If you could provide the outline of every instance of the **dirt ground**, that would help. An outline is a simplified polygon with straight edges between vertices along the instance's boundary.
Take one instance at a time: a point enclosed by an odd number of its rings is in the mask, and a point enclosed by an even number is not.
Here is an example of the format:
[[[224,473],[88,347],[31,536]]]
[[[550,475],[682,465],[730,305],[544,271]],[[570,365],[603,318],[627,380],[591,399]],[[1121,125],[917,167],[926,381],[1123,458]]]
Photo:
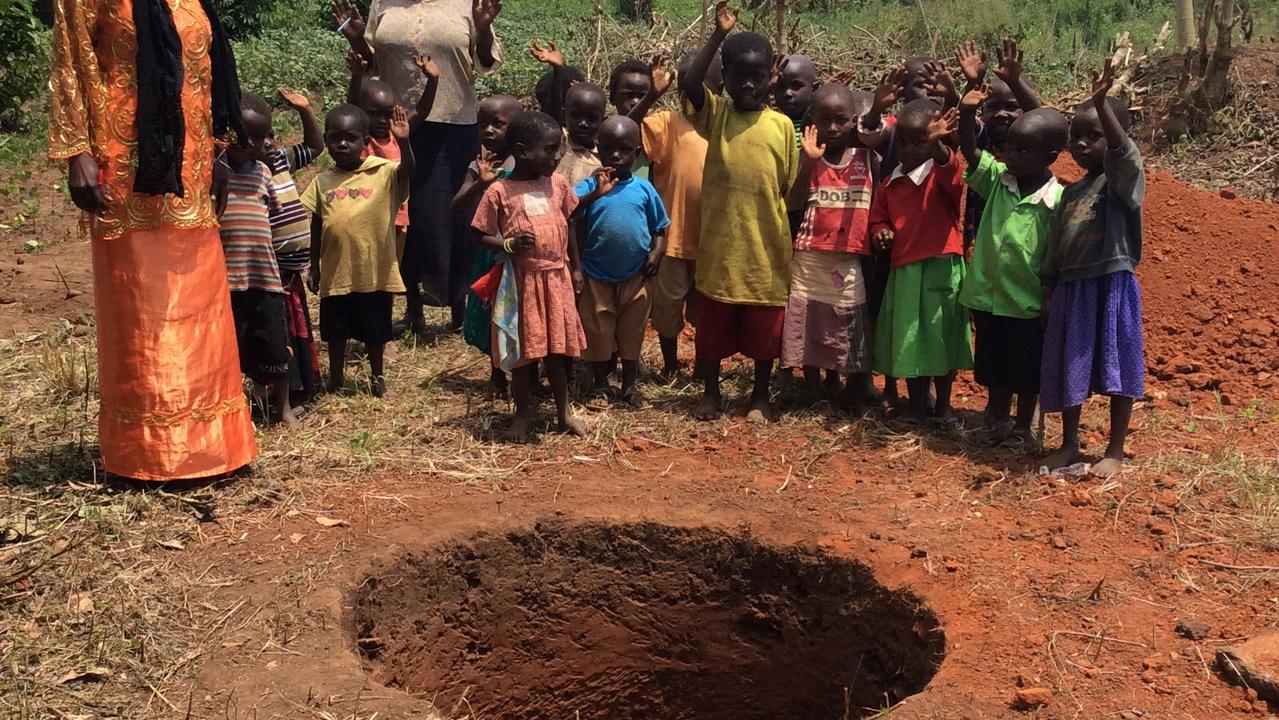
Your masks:
[[[18,561],[26,549],[46,548],[39,566],[0,587],[0,619],[13,681],[0,680],[16,716],[255,718],[645,718],[645,707],[617,706],[637,684],[659,688],[664,717],[1088,718],[1234,718],[1268,711],[1213,670],[1215,650],[1256,633],[1279,618],[1279,385],[1279,206],[1197,190],[1161,173],[1150,174],[1146,253],[1140,273],[1146,304],[1150,396],[1135,412],[1130,469],[1112,482],[1039,478],[1034,457],[979,446],[974,435],[982,397],[961,383],[964,430],[950,435],[906,435],[898,427],[792,406],[773,426],[751,426],[735,415],[707,425],[688,420],[691,390],[655,387],[652,411],[590,413],[593,435],[583,442],[549,435],[538,448],[509,448],[489,441],[507,407],[481,400],[474,390],[485,369],[454,337],[398,350],[391,362],[393,401],[341,395],[320,401],[297,436],[265,431],[256,474],[223,484],[161,490],[104,484],[91,466],[93,400],[73,393],[39,418],[18,417],[53,384],[37,336],[79,352],[91,350],[89,247],[51,190],[34,220],[0,237],[0,337],[19,338],[3,346],[6,492],[0,515],[48,521],[47,534],[17,532],[0,547],[0,561]],[[893,682],[866,678],[899,660],[902,673],[931,673],[928,654],[876,650],[876,637],[904,629],[885,617],[841,627],[848,642],[805,658],[801,652],[831,626],[802,618],[844,612],[818,600],[817,580],[776,580],[789,558],[817,551],[869,569],[877,582],[845,587],[851,609],[871,596],[915,595],[927,612],[895,647],[944,635],[945,656],[924,690],[901,701]],[[667,525],[662,537],[715,535],[705,545],[757,548],[716,586],[714,563],[657,593],[637,577],[681,559],[658,543],[641,543],[646,562],[606,571],[587,560],[603,541],[569,552],[578,523],[589,538],[605,523]],[[802,702],[764,705],[752,689],[763,685],[800,696],[823,669],[835,685],[848,676],[849,700],[816,712]],[[451,558],[420,591],[430,602],[385,601],[402,624],[369,610],[373,590],[425,582],[416,567],[444,555]],[[699,698],[671,672],[706,672],[706,658],[742,658],[741,691],[719,677]],[[1105,404],[1092,402],[1085,413],[1084,441],[1093,458],[1104,445]],[[466,574],[497,537],[532,548]],[[656,647],[658,632],[678,633],[683,655],[656,660],[635,649]],[[1175,632],[1179,619],[1201,620],[1210,628],[1196,640]],[[433,632],[448,642],[414,650],[412,642]],[[32,182],[51,188],[59,178],[41,168]],[[755,632],[769,641],[729,649]],[[554,565],[537,543],[560,548]],[[0,199],[0,217],[12,217],[13,203]]]

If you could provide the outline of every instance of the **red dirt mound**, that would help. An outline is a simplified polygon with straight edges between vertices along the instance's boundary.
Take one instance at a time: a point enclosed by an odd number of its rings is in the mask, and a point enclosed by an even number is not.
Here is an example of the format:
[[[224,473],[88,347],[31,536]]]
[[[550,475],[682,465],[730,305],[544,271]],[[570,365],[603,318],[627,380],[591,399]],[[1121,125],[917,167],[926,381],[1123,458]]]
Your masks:
[[[1218,194],[1191,187],[1162,172],[1149,172],[1147,179],[1144,255],[1138,273],[1143,289],[1148,372],[1158,382],[1152,383],[1151,394],[1165,393],[1181,406],[1219,391],[1225,404],[1244,405],[1255,398],[1279,398],[1279,265],[1279,204],[1234,197],[1228,190]],[[1065,178],[1075,178],[1081,173],[1071,160],[1062,160],[1055,169]]]

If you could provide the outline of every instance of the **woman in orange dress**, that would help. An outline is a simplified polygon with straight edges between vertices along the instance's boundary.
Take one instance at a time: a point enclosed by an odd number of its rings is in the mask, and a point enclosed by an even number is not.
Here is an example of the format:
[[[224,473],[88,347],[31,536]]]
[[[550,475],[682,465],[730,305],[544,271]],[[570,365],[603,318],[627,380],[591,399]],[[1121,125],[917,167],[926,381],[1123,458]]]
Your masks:
[[[134,479],[155,481],[216,476],[245,466],[256,457],[252,425],[242,386],[215,204],[211,197],[215,132],[239,127],[238,86],[228,42],[207,0],[54,0],[55,19],[51,43],[50,158],[68,161],[71,198],[88,213],[93,261],[100,395],[99,436],[105,470]]]

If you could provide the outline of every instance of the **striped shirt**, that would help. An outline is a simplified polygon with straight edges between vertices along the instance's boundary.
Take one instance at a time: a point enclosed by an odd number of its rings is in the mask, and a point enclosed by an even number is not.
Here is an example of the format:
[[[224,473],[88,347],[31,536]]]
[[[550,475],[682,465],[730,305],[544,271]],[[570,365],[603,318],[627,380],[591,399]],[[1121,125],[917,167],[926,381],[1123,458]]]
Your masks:
[[[278,293],[284,292],[273,246],[269,210],[272,205],[278,205],[269,168],[259,161],[238,169],[228,167],[228,189],[227,204],[220,221],[220,234],[226,261],[228,282],[231,292],[253,289]]]
[[[273,175],[271,180],[277,203],[270,210],[272,241],[279,267],[283,271],[303,272],[310,266],[310,217],[300,200],[300,193],[291,174],[314,162],[314,155],[311,149],[302,143],[294,146],[278,150],[267,162]]]

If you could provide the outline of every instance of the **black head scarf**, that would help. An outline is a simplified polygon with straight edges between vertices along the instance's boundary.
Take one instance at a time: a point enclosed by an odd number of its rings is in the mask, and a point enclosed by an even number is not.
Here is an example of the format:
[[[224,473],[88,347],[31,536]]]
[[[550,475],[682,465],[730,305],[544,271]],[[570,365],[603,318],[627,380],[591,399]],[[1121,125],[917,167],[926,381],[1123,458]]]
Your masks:
[[[185,128],[181,99],[184,72],[182,45],[166,0],[134,0],[133,9],[137,43],[136,69],[137,77],[137,121],[138,165],[133,188],[135,192],[154,195],[171,194],[183,197],[182,170]],[[212,36],[209,53],[212,70],[212,114],[214,135],[222,137],[231,129],[242,135],[244,131],[240,113],[240,91],[234,58],[226,32],[209,0],[200,0],[210,25]]]

